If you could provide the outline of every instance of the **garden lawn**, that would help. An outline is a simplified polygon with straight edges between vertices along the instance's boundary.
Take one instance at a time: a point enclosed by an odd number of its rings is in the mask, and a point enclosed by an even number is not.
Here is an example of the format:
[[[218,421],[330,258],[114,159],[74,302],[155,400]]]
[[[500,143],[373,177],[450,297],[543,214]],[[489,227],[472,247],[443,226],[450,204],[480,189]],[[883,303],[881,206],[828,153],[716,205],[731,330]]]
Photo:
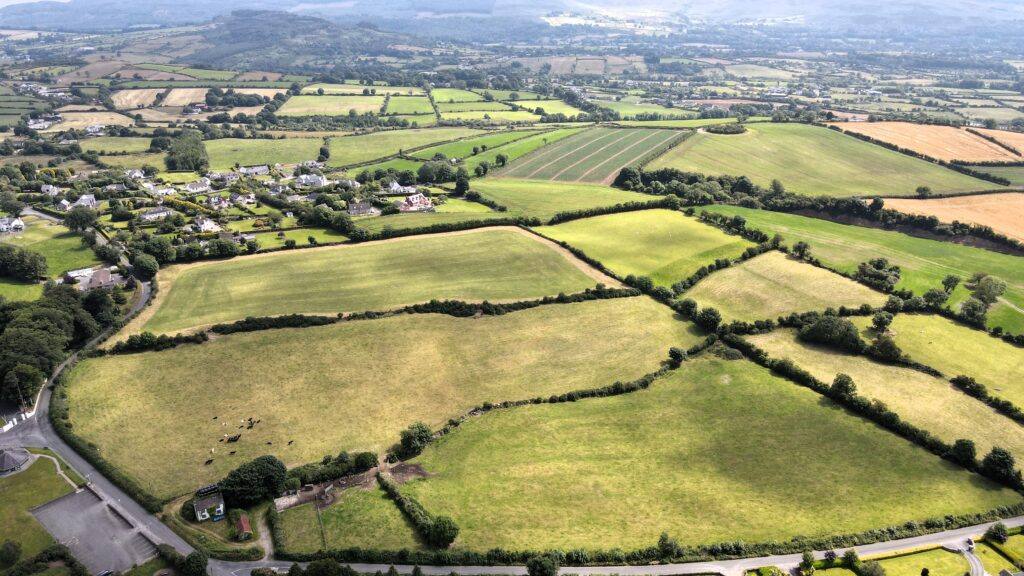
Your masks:
[[[430,160],[437,154],[442,154],[447,158],[465,158],[473,155],[474,148],[478,148],[478,152],[485,148],[489,149],[501,146],[539,133],[535,131],[509,131],[503,130],[495,132],[423,149],[412,153],[413,157]]]
[[[941,371],[948,379],[960,375],[971,376],[986,386],[990,394],[1024,407],[1024,349],[1008,344],[981,331],[969,328],[937,315],[922,315],[900,314],[895,318],[890,330],[900,348],[913,359]],[[869,319],[858,319],[858,324],[862,329],[871,325]]]
[[[287,252],[165,268],[159,273],[160,295],[151,310],[143,329],[160,334],[218,322],[231,321],[254,315],[275,315],[291,313],[332,313],[391,309],[436,298],[476,301],[522,299],[580,291],[597,283],[574,267],[574,263],[545,244],[519,231],[503,229],[401,239],[369,244]]]
[[[602,263],[620,276],[633,275],[650,277],[656,284],[667,287],[690,276],[701,267],[721,258],[735,258],[753,244],[739,237],[732,236],[678,212],[659,209],[606,215],[572,221],[552,226],[538,227],[537,231],[556,240],[565,242]]]
[[[913,425],[928,431],[950,445],[957,439],[966,438],[974,441],[980,458],[994,446],[999,446],[1011,451],[1018,458],[1024,458],[1024,436],[1021,425],[998,413],[981,402],[956,389],[947,381],[913,369],[876,362],[864,356],[847,354],[822,346],[807,345],[797,340],[795,330],[780,329],[770,333],[748,337],[749,341],[766,351],[771,357],[779,359],[788,358],[823,382],[831,383],[838,374],[843,373],[852,377],[861,395],[882,401],[903,419]]]
[[[382,131],[364,135],[333,138],[329,140],[330,158],[327,163],[331,166],[342,166],[361,163],[397,154],[401,150],[406,150],[481,134],[481,131],[468,128],[455,127],[451,128],[420,129]]]
[[[53,543],[53,539],[28,511],[71,492],[73,488],[56,473],[56,466],[51,460],[37,459],[30,467],[12,476],[0,478],[0,526],[3,526],[3,540],[11,539],[22,546],[22,558],[28,558],[40,552]]]
[[[43,294],[43,283],[31,283],[21,282],[8,278],[0,278],[0,297],[4,298],[10,301],[28,301],[37,299]]]
[[[778,251],[771,251],[732,267],[712,273],[681,296],[695,300],[702,307],[709,306],[718,309],[726,320],[752,321],[776,318],[790,313],[835,308],[843,305],[853,308],[865,303],[877,307],[885,304],[886,296],[840,275],[793,259]]]
[[[21,219],[25,222],[26,230],[21,233],[0,235],[0,243],[12,244],[43,255],[47,259],[49,277],[55,278],[70,270],[90,267],[100,263],[91,248],[83,244],[80,236],[59,224],[33,216],[26,216]]]
[[[966,559],[960,554],[949,552],[940,548],[880,560],[880,563],[885,570],[886,576],[920,576],[924,568],[929,569],[929,576],[963,576],[970,571],[970,567]]]
[[[648,390],[614,397],[496,411],[462,424],[456,431],[431,444],[416,461],[432,476],[405,484],[402,491],[416,498],[432,513],[451,515],[462,529],[455,547],[484,551],[493,547],[517,550],[620,548],[626,551],[655,545],[663,531],[685,544],[784,541],[798,535],[809,537],[856,532],[916,519],[983,510],[1019,501],[1019,495],[998,487],[832,405],[813,392],[790,383],[745,360],[728,361],[708,356],[688,360],[679,370],[655,381]]]
[[[149,149],[151,139],[144,137],[99,137],[87,139],[81,142],[81,148],[85,151],[93,151],[105,153],[118,152],[138,153],[145,152]]]
[[[847,273],[855,272],[859,263],[882,256],[902,268],[902,276],[897,288],[910,290],[921,296],[930,288],[940,288],[945,275],[957,275],[966,280],[975,272],[983,272],[997,276],[1007,282],[1008,288],[1004,298],[1009,304],[996,304],[989,312],[989,326],[1000,326],[1013,333],[1024,332],[1024,314],[1017,309],[1024,309],[1024,267],[1018,257],[952,243],[918,238],[897,232],[842,224],[797,215],[727,206],[709,206],[700,209],[731,216],[739,214],[746,219],[748,228],[757,229],[771,235],[778,233],[782,235],[786,244],[791,245],[803,240],[811,246],[811,253],[827,265]],[[969,295],[962,285],[953,292],[950,305],[957,305]]]
[[[164,159],[166,154],[162,152],[158,153],[153,153],[140,152],[120,155],[105,155],[99,158],[104,164],[115,168],[130,169],[141,168],[147,165],[155,167],[158,169],[164,169],[165,165]]]
[[[297,164],[307,160],[316,160],[324,140],[317,138],[264,139],[247,139],[226,138],[205,141],[211,170],[227,170],[237,165],[246,166],[264,164],[272,166],[277,163],[286,164]]]
[[[277,115],[284,116],[311,116],[315,115],[332,116],[347,116],[351,110],[355,110],[357,114],[372,113],[379,113],[384,103],[384,96],[380,95],[369,96],[355,95],[301,95],[293,96],[277,111]]]
[[[526,399],[632,380],[657,369],[672,345],[687,348],[699,340],[689,324],[675,319],[672,311],[644,296],[569,304],[554,304],[499,316],[460,318],[437,314],[404,315],[308,328],[269,330],[225,336],[201,345],[188,345],[161,352],[109,356],[81,361],[70,375],[68,389],[71,419],[77,434],[97,444],[102,455],[159,497],[181,494],[219,479],[239,464],[266,453],[276,455],[291,467],[345,450],[381,452],[399,439],[399,431],[420,420],[435,428],[485,402]],[[241,419],[260,420],[251,430],[239,427]],[[242,433],[239,442],[222,444],[225,435]]]
[[[398,550],[402,549],[415,550],[423,547],[413,527],[393,502],[380,488],[368,489],[354,488],[335,493],[337,501],[320,512],[326,549],[343,549],[354,548]],[[314,552],[324,548],[313,503],[287,510],[281,514],[282,523],[281,532],[285,538],[285,549],[291,552]]]
[[[506,178],[486,178],[473,181],[470,189],[493,201],[508,208],[508,213],[539,218],[546,221],[558,213],[577,211],[629,202],[648,202],[656,199],[649,196],[597,184],[558,182],[539,180],[521,180]]]
[[[843,197],[879,195],[912,195],[918,186],[927,185],[936,193],[948,193],[990,189],[991,183],[970,177],[926,161],[910,157],[829,129],[801,124],[758,123],[749,125],[747,133],[734,135],[696,134],[648,165],[646,169],[670,168],[716,175],[747,176],[757,184],[768,186],[774,178],[780,180],[789,191],[801,194]]]

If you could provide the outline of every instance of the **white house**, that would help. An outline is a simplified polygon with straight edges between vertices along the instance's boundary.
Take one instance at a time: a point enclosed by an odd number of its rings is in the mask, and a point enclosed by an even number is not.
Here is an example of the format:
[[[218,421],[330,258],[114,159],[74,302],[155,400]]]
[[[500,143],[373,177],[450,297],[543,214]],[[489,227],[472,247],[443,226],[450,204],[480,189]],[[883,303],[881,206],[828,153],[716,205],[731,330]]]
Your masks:
[[[434,207],[431,200],[420,192],[407,197],[397,205],[401,212],[414,212],[433,211]]]
[[[264,175],[269,174],[270,168],[266,165],[257,165],[255,166],[245,166],[238,168],[238,172],[243,175],[249,176],[253,176]]]
[[[207,203],[211,208],[219,210],[229,208],[230,204],[229,200],[223,197],[216,195],[208,197]]]
[[[98,202],[96,200],[95,195],[91,194],[84,194],[78,198],[73,205],[74,207],[83,206],[91,209],[95,209],[98,205]]]
[[[223,228],[213,220],[202,216],[200,216],[195,219],[194,228],[196,232],[218,232]]]
[[[296,184],[300,186],[311,187],[320,187],[328,185],[328,180],[325,176],[318,174],[301,174],[296,179]]]
[[[143,212],[139,215],[141,219],[147,222],[153,222],[173,215],[174,211],[166,207],[157,207]]]
[[[155,188],[151,190],[152,194],[160,198],[172,195],[178,192],[174,187],[162,187],[160,188]]]
[[[27,124],[28,128],[34,130],[45,130],[51,127],[53,123],[49,121],[41,119],[30,119]]]
[[[417,193],[417,188],[414,186],[404,186],[400,185],[397,181],[392,181],[387,190],[387,194],[400,195],[409,195]]]
[[[229,198],[230,202],[237,205],[248,205],[256,203],[256,197],[254,193],[240,194],[236,193],[232,193]]]
[[[25,224],[22,219],[15,217],[7,217],[3,218],[0,218],[0,233],[23,232],[25,229]]]
[[[67,211],[71,209],[72,205],[68,200],[62,199],[56,206],[58,210],[63,211]]]
[[[102,135],[104,130],[105,126],[100,124],[94,124],[86,127],[85,130],[86,135],[93,136],[98,136]]]
[[[41,188],[41,193],[42,193],[48,196],[54,196],[58,195],[61,191],[59,187],[51,184],[43,184]]]
[[[186,190],[191,193],[198,193],[208,191],[211,189],[211,179],[202,176],[199,180],[186,184]]]
[[[142,170],[138,169],[130,169],[125,171],[125,176],[133,180],[141,180],[145,178],[145,174]]]
[[[274,183],[269,185],[268,192],[272,195],[277,196],[286,193],[290,191],[290,187],[286,185],[278,183]]]

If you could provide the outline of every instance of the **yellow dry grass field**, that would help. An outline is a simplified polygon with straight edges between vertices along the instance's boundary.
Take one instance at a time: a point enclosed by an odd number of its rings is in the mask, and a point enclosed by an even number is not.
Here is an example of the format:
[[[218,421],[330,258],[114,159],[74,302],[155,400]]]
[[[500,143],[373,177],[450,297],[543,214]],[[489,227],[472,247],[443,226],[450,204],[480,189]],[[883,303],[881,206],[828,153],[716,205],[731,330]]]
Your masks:
[[[102,125],[108,125],[129,126],[133,124],[133,120],[127,116],[113,112],[102,111],[100,112],[74,112],[63,114],[63,121],[54,125],[46,131],[53,132],[73,129],[82,130],[88,126],[97,124]]]
[[[204,102],[208,88],[176,88],[171,90],[163,101],[163,105],[168,106],[186,106],[192,103],[199,102]]]
[[[886,207],[907,213],[934,216],[943,222],[957,221],[988,226],[994,230],[1009,237],[1024,241],[1024,193],[1002,193],[994,194],[920,200],[914,199],[887,199],[885,203]]]
[[[977,129],[978,132],[994,138],[1000,142],[1016,149],[1024,154],[1024,133],[1001,130]],[[1024,161],[1024,158],[1019,158],[1019,160]]]
[[[232,88],[233,91],[240,94],[245,94],[265,96],[272,99],[276,94],[287,92],[287,88]]]
[[[935,125],[922,125],[905,122],[859,122],[836,124],[844,130],[864,135],[941,160],[984,161],[1017,161],[1021,159],[1004,148],[959,128]]]
[[[164,71],[143,69],[139,68],[128,68],[119,70],[110,76],[111,78],[154,81],[173,81],[177,80],[184,81],[194,81],[195,79],[186,75]]]
[[[114,93],[111,98],[116,108],[121,109],[131,109],[150,106],[155,102],[157,97],[164,90],[159,88],[151,89],[136,89],[119,91]]]

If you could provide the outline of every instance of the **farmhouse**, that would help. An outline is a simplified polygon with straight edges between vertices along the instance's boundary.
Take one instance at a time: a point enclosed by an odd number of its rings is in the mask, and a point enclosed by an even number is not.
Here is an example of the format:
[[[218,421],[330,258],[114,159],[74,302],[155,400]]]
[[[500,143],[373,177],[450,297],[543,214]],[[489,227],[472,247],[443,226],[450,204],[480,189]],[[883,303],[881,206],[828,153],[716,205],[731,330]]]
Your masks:
[[[108,192],[113,192],[117,193],[126,191],[128,189],[125,185],[118,183],[113,183],[115,184],[110,184],[104,187],[104,190]]]
[[[212,181],[227,184],[237,181],[240,177],[239,173],[231,172],[211,172],[206,174],[206,177]]]
[[[140,218],[147,222],[153,222],[173,215],[174,211],[166,207],[156,207],[141,213]]]
[[[86,127],[85,130],[86,135],[91,136],[99,136],[103,135],[104,125],[98,124],[94,124]]]
[[[20,449],[0,449],[0,475],[6,475],[20,470],[31,461],[31,456],[26,450]]]
[[[199,193],[211,190],[211,179],[204,177],[196,181],[186,184],[186,190],[191,193]]]
[[[324,163],[314,160],[308,160],[301,163],[300,166],[307,168],[316,169],[321,169],[324,167]]]
[[[392,181],[387,190],[386,194],[399,195],[403,195],[416,194],[418,189],[414,186],[404,186],[400,185],[397,181]]]
[[[320,187],[328,185],[328,180],[325,176],[318,174],[302,174],[296,178],[296,184],[300,186],[313,187]]]
[[[252,176],[265,175],[269,174],[270,170],[269,166],[265,165],[257,165],[255,166],[247,166],[239,167],[238,171],[241,175]]]
[[[275,184],[270,184],[268,190],[271,195],[276,196],[289,192],[291,190],[289,186],[283,184],[277,183],[273,183]]]
[[[172,187],[164,187],[162,188],[153,188],[151,191],[152,194],[158,197],[165,197],[176,193],[178,191]]]
[[[133,180],[141,180],[145,178],[145,174],[142,170],[136,169],[130,169],[125,171],[125,176]]]
[[[208,520],[218,521],[224,518],[225,510],[224,498],[216,485],[211,485],[197,491],[194,498],[193,503],[196,519],[200,522]]]
[[[73,206],[67,199],[62,199],[56,206],[57,209],[61,211],[68,211]]]
[[[49,121],[41,119],[30,119],[27,124],[27,128],[34,130],[45,130],[51,127],[53,123]]]
[[[380,210],[374,207],[371,202],[363,200],[365,201],[355,201],[349,202],[348,209],[349,215],[356,216],[371,216],[380,214]]]
[[[407,197],[402,201],[398,203],[398,209],[402,212],[414,212],[433,211],[434,207],[431,200],[420,192]]]
[[[221,196],[215,196],[208,197],[207,204],[212,208],[218,210],[229,208],[231,204],[230,204],[229,200]]]
[[[196,232],[207,232],[205,233],[219,232],[221,229],[220,225],[213,220],[202,216],[197,217],[193,226]]]
[[[16,217],[7,217],[3,218],[0,218],[0,233],[21,232],[25,231],[25,226],[24,221]]]
[[[98,205],[95,195],[91,194],[84,194],[77,199],[73,205],[76,207],[80,206],[92,209],[95,209]]]

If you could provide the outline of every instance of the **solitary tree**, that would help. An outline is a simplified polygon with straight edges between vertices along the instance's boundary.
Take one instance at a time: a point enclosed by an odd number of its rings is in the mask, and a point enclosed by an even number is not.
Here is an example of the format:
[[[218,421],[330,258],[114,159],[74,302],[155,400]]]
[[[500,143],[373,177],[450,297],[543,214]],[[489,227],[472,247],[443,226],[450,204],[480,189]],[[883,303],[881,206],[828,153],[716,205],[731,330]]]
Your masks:
[[[943,287],[947,293],[952,293],[955,288],[959,285],[961,279],[955,275],[947,275],[942,282]]]

